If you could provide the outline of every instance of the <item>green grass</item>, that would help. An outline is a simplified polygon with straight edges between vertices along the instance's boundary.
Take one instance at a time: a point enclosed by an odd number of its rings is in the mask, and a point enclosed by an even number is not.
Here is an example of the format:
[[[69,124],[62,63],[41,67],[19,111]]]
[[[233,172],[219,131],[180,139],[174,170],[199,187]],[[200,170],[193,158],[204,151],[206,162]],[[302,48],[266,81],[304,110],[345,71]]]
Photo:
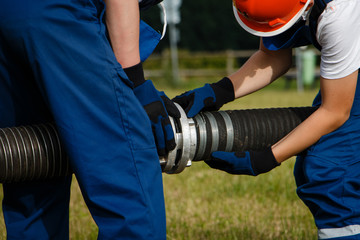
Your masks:
[[[229,239],[316,239],[316,232],[311,215],[295,194],[295,185],[292,174],[294,159],[291,159],[280,167],[267,174],[256,177],[246,176],[235,176],[211,169],[202,162],[195,163],[179,175],[164,175],[164,181],[168,228],[168,239],[202,239],[206,240]]]
[[[293,174],[294,157],[271,172],[257,177],[229,175],[223,172],[211,169],[204,162],[197,162],[180,174],[174,175],[163,174],[167,217],[167,235],[169,240],[194,239],[199,240],[204,239],[208,240],[265,239],[316,239],[316,229],[309,211],[296,195],[296,188]],[[309,106],[316,93],[315,89],[299,93],[292,87],[288,90],[284,90],[284,82],[280,81],[273,86],[228,104],[222,109],[233,109],[277,107]],[[83,201],[76,181],[74,180],[72,188],[72,193],[70,209],[70,239],[96,239],[97,233],[97,228],[90,215]],[[159,89],[164,90],[169,97],[173,97],[184,91],[203,84],[206,80],[198,82],[188,81],[180,88],[171,88],[162,83],[155,83]],[[5,239],[6,235],[4,223],[1,216],[0,221],[0,239]]]

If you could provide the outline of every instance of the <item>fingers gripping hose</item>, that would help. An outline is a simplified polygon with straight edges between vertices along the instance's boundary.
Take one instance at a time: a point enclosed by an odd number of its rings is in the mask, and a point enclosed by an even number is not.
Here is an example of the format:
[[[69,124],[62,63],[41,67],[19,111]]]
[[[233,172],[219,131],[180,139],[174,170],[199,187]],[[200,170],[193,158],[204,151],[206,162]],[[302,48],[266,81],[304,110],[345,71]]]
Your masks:
[[[317,109],[314,107],[276,108],[224,111],[212,112],[204,112],[200,113],[193,118],[187,118],[185,112],[177,105],[181,113],[181,118],[172,120],[177,146],[165,159],[161,160],[161,164],[164,172],[171,173],[180,173],[186,166],[190,166],[192,161],[208,160],[212,152],[217,151],[230,151],[259,150],[268,147],[275,143],[291,131]]]
[[[317,108],[311,107],[287,108],[257,109],[209,112],[200,113],[193,118],[187,118],[185,112],[178,106],[181,113],[181,119],[170,119],[175,134],[176,148],[165,157],[160,159],[160,163],[163,172],[172,174],[181,172],[194,161],[209,159],[211,153],[215,151],[237,151],[262,149],[277,142],[311,114]],[[50,124],[35,125],[0,129],[0,183],[30,181],[42,179],[49,179],[60,176],[64,176],[72,173],[67,156],[62,146],[54,125]]]

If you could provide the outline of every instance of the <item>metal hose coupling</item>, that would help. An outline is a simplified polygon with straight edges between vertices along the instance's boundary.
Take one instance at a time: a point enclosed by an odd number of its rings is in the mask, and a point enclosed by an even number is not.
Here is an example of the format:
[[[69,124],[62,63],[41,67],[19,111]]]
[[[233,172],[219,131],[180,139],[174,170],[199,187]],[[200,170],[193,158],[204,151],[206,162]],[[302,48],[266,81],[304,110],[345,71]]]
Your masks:
[[[252,150],[260,150],[272,145],[282,138],[298,125],[317,109],[316,107],[301,107],[279,108],[253,109],[206,112],[201,112],[193,118],[188,118],[182,108],[176,104],[181,114],[181,119],[171,119],[172,126],[175,134],[176,148],[170,152],[167,157],[160,159],[160,163],[164,172],[171,174],[182,172],[187,166],[191,166],[192,161],[208,160],[212,152],[217,151],[227,151],[225,152]]]
[[[191,166],[192,161],[208,160],[213,151],[233,151],[256,150],[262,149],[273,144],[283,137],[310,115],[317,108],[313,107],[280,108],[237,110],[206,112],[200,113],[193,118],[188,118],[182,108],[177,105],[181,115],[180,119],[170,118],[177,146],[165,157],[160,159],[160,164],[164,173],[175,174],[182,172],[187,166]],[[44,124],[0,129],[0,183],[29,181],[54,178],[71,174],[68,158],[54,125],[50,124]]]

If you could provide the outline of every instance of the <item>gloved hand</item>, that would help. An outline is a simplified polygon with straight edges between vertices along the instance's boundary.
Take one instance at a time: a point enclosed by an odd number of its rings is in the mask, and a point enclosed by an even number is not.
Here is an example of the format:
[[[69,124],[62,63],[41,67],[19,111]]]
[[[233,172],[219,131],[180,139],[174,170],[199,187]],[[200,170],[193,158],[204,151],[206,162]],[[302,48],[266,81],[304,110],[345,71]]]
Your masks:
[[[166,96],[164,92],[160,92],[154,87],[153,83],[149,80],[145,81],[142,63],[140,63],[131,67],[123,69],[129,78],[134,84],[134,93],[146,111],[151,122],[153,133],[154,135],[158,153],[159,156],[165,156],[167,152],[168,152],[174,149],[176,145],[174,134],[170,122],[169,115],[176,118],[180,118],[180,112],[172,101]]]
[[[276,160],[270,147],[265,150],[257,152],[258,151],[233,152],[225,152],[219,151],[211,153],[211,159],[205,162],[212,168],[218,169],[224,171],[228,173],[233,174],[249,175],[256,176],[262,173],[265,173],[280,165]]]
[[[175,105],[163,92],[159,92],[154,86],[150,79],[143,83],[135,88],[134,87],[134,92],[136,96],[146,111],[151,122],[152,127],[159,156],[165,156],[167,152],[174,149],[176,145],[174,134],[172,127],[170,122],[169,115],[176,118],[180,118],[180,113]]]
[[[206,84],[202,87],[192,90],[186,92],[172,99],[173,101],[177,103],[183,108],[186,113],[188,117],[192,118],[201,111],[213,111],[218,110],[226,103],[234,100],[234,88],[232,83],[229,78],[226,77],[221,80],[215,83],[210,84]]]

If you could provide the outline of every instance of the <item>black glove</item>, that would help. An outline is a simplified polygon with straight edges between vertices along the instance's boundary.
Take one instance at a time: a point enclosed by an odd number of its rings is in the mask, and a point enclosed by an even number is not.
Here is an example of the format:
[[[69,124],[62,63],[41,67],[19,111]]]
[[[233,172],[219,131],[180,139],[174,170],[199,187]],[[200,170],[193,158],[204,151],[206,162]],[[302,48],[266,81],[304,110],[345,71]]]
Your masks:
[[[276,160],[270,147],[262,151],[256,151],[234,152],[224,152],[220,151],[211,153],[211,159],[205,162],[212,168],[218,169],[224,171],[228,173],[233,174],[249,175],[256,176],[262,173],[265,173],[280,165]]]
[[[130,80],[134,81],[134,93],[146,111],[151,122],[152,127],[159,156],[165,156],[167,152],[173,150],[176,145],[174,134],[169,117],[169,115],[176,118],[180,118],[180,113],[175,105],[163,92],[159,92],[154,86],[151,80],[144,80],[142,67],[138,66],[139,64],[134,66],[129,69],[124,69],[128,76]]]
[[[213,111],[218,110],[226,103],[234,100],[234,88],[232,83],[229,78],[225,77],[223,79],[215,83],[210,84],[206,84],[202,87],[192,90],[186,92],[172,99],[173,101],[177,103],[183,108],[186,113],[188,117],[193,117],[201,111]]]

